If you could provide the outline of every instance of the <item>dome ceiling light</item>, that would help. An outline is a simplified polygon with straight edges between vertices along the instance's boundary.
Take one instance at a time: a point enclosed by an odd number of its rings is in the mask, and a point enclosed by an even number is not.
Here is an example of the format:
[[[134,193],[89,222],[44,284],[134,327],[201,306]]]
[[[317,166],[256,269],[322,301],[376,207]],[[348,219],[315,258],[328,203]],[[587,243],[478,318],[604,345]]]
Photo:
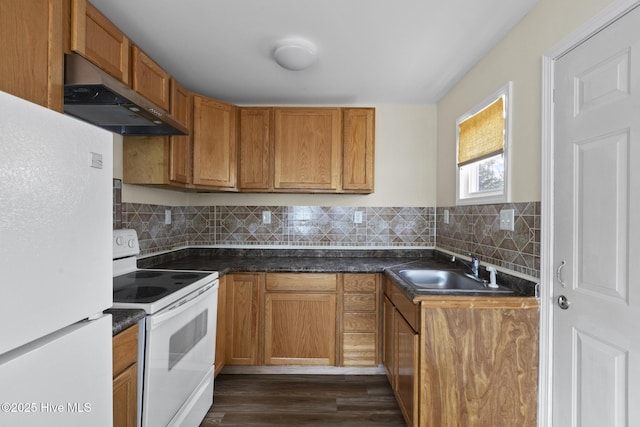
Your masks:
[[[276,62],[283,68],[294,71],[298,71],[306,69],[315,63],[316,59],[316,48],[310,41],[300,38],[290,38],[278,41],[273,52],[273,56]]]

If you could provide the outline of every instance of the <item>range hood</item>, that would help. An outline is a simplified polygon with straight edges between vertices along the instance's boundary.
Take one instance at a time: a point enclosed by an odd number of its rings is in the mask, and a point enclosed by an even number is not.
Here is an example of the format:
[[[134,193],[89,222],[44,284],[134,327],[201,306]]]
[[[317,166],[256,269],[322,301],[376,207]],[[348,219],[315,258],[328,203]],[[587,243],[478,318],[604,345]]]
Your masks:
[[[124,135],[186,135],[189,131],[167,112],[151,103],[150,101],[77,54],[66,54],[65,62],[64,112],[112,132]]]

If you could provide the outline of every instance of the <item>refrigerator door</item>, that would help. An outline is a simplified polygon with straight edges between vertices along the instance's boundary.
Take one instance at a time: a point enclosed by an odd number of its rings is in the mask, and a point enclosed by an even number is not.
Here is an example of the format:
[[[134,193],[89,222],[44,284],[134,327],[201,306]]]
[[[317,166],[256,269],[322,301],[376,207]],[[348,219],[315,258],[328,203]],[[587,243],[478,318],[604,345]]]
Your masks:
[[[96,320],[79,322],[44,338],[0,356],[0,425],[4,427],[87,427],[111,427],[113,422],[112,391],[111,315],[106,315]]]
[[[2,288],[0,303],[0,323],[3,327],[0,342],[0,354],[109,308],[112,304],[112,261],[111,257],[112,215],[113,137],[109,132],[2,92],[0,92],[0,281]]]

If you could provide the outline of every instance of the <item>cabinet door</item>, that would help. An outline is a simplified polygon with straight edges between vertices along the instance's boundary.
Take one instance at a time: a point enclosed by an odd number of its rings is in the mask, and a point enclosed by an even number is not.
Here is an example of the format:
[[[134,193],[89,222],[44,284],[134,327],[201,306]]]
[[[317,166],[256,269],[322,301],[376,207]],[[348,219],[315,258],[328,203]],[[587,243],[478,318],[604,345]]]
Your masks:
[[[0,90],[60,112],[63,110],[63,0],[1,0],[0,5],[0,50]]]
[[[342,186],[344,191],[363,193],[372,193],[374,188],[374,133],[375,129],[374,116],[375,110],[371,108],[345,108],[343,112],[343,151],[342,174]]]
[[[274,188],[282,190],[290,189],[316,191],[337,191],[340,184],[341,134],[340,119],[340,110],[336,108],[275,108],[274,113],[275,136],[274,141]]]
[[[272,108],[254,108],[239,108],[239,186],[241,190],[272,190],[271,127]]]
[[[170,76],[152,59],[137,46],[134,45],[132,49],[132,88],[137,92],[162,109],[169,112],[170,90]]]
[[[126,84],[130,83],[130,67],[129,63],[130,53],[130,41],[119,29],[91,4],[85,0],[72,0],[71,45],[71,50],[77,52],[114,77]]]
[[[336,294],[282,293],[266,293],[265,298],[265,328],[264,359],[266,365],[312,365],[331,366],[335,365],[336,341]]]
[[[396,337],[395,326],[395,308],[389,299],[385,296],[383,300],[383,351],[382,353],[383,365],[386,371],[392,389],[396,390],[396,369],[394,356],[397,345],[395,337]]]
[[[190,184],[192,180],[192,156],[191,135],[183,136],[171,136],[169,146],[169,176],[168,178],[171,183],[185,184]],[[185,126],[190,130],[192,125],[192,95],[174,79],[171,79],[171,104],[170,113]]]
[[[504,304],[509,304],[510,297],[492,301],[477,299],[463,306],[457,302],[446,308],[439,301],[422,309],[424,338],[422,362],[423,377],[421,418],[425,425],[503,426],[537,426],[538,308],[535,302],[527,307],[517,299],[513,299],[514,308],[499,308]]]
[[[137,364],[133,364],[126,369],[114,378],[113,383],[113,427],[137,427]]]
[[[217,376],[224,366],[226,357],[226,300],[226,282],[228,276],[224,275],[219,278],[218,299],[216,329],[216,337],[215,368],[214,376]]]
[[[212,189],[232,191],[237,190],[236,119],[236,107],[232,105],[223,103],[202,96],[194,95],[193,155],[194,160],[193,169],[193,181],[194,185]]]
[[[261,300],[261,294],[263,287],[262,274],[236,273],[227,276],[226,289],[226,351],[225,364],[230,365],[259,365],[259,324]]]
[[[398,403],[408,426],[412,426],[417,425],[418,419],[417,412],[419,407],[417,401],[418,395],[419,373],[418,365],[419,361],[419,336],[405,320],[402,316],[396,313],[395,318],[397,349],[394,354],[396,366],[396,395]]]

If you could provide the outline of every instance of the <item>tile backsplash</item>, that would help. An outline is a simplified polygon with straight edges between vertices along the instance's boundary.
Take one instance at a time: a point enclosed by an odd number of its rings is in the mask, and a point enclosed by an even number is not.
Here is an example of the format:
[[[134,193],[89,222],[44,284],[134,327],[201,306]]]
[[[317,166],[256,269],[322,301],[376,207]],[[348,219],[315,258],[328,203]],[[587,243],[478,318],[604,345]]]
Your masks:
[[[482,261],[535,277],[539,277],[540,251],[540,202],[458,207],[343,207],[303,206],[168,206],[121,202],[120,180],[114,180],[114,228],[132,228],[138,231],[142,255],[185,246],[223,245],[229,246],[348,247],[381,248],[385,247],[402,248],[421,247],[438,248],[461,254],[475,253]],[[512,207],[515,211],[515,230],[510,232],[499,230],[499,210]],[[449,209],[449,224],[444,224],[444,209]],[[263,212],[269,212],[270,223],[263,223]],[[170,211],[171,224],[165,224],[166,209]],[[362,222],[355,222],[356,212],[362,213]]]
[[[530,202],[528,203],[516,203],[447,207],[438,207],[436,211],[437,247],[446,250],[465,255],[471,253],[478,256],[481,261],[539,278],[540,264],[540,202]],[[500,230],[500,213],[501,209],[514,209],[514,231]],[[449,223],[445,225],[444,216],[445,209],[449,211]]]

